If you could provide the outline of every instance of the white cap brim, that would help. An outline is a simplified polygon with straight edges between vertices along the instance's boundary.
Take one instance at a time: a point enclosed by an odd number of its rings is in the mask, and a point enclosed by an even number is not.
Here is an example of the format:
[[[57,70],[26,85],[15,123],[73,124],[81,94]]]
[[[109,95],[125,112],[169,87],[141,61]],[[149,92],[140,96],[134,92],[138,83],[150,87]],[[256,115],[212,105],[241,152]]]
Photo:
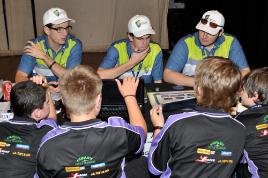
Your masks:
[[[196,29],[203,31],[211,35],[215,35],[223,28],[221,27],[218,26],[217,28],[212,28],[208,26],[210,25],[207,24],[205,25],[200,22],[196,25]]]
[[[61,18],[61,19],[54,21],[52,24],[56,25],[69,21],[72,23],[75,23],[75,20],[74,19],[66,18]],[[47,25],[46,23],[45,25]]]
[[[133,31],[133,33],[135,37],[141,37],[145,35],[149,35],[150,34],[151,35],[156,34],[154,30],[152,29],[144,29],[146,30],[141,30],[134,33]]]

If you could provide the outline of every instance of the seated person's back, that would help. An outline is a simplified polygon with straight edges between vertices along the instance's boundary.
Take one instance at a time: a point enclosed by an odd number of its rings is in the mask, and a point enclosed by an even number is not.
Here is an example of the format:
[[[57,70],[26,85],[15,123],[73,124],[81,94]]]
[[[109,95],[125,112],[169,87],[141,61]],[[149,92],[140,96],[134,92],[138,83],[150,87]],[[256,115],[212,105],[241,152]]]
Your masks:
[[[246,126],[247,130],[247,139],[246,139],[244,156],[247,160],[249,172],[251,173],[253,177],[268,177],[268,161],[267,159],[268,155],[267,151],[268,143],[267,135],[268,137],[268,128],[267,124],[268,120],[268,83],[267,85],[268,77],[268,67],[263,67],[265,68],[256,69],[246,77],[243,81],[243,89],[241,94],[242,104],[248,108],[248,109],[239,114],[236,118]],[[248,176],[242,175],[243,178]]]
[[[146,130],[146,124],[140,111],[135,96],[136,89],[139,81],[134,78],[125,78],[122,84],[117,80],[120,91],[125,100],[129,113],[130,124],[126,123],[121,117],[110,117],[107,123],[96,118],[99,112],[101,104],[101,97],[102,81],[97,74],[92,68],[80,65],[63,77],[60,83],[63,100],[68,114],[69,114],[71,122],[66,122],[60,127],[54,130],[45,136],[42,142],[38,155],[38,162],[37,173],[39,177],[72,177],[76,175],[86,177],[94,176],[107,177],[124,177],[125,157],[137,154],[142,152]]]
[[[168,119],[165,124],[161,108],[154,107],[151,112],[152,121],[155,128],[154,133],[155,137],[152,144],[149,154],[149,159],[148,163],[150,172],[156,175],[162,174],[162,176],[187,177],[187,178],[200,177],[230,177],[235,167],[241,156],[243,150],[245,139],[245,127],[230,116],[228,112],[231,107],[235,102],[235,96],[240,86],[240,72],[231,61],[218,57],[210,57],[199,64],[196,71],[195,84],[195,88],[198,105],[193,111],[175,115],[171,115]]]
[[[36,170],[36,157],[38,148],[42,137],[49,131],[54,127],[56,127],[54,120],[48,119],[40,121],[42,119],[49,117],[55,119],[56,115],[55,110],[50,110],[50,107],[54,107],[52,101],[50,97],[47,93],[45,88],[36,84],[29,80],[24,82],[17,83],[11,90],[11,103],[12,109],[14,113],[14,118],[9,121],[1,122],[0,127],[0,177],[7,177],[26,178],[33,177]]]

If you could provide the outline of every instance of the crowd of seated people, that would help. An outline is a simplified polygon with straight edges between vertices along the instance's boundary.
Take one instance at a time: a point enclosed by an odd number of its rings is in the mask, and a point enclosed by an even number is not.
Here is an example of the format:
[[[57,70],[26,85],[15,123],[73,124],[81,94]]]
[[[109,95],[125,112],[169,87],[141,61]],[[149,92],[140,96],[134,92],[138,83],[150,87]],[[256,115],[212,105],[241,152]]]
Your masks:
[[[43,26],[44,34],[26,44],[15,78],[16,84],[12,87],[10,103],[14,118],[0,123],[0,177],[114,177],[228,177],[268,177],[267,157],[268,115],[268,67],[250,70],[242,48],[238,40],[233,36],[224,32],[225,19],[221,13],[214,10],[205,12],[196,27],[198,31],[179,40],[169,58],[167,64],[164,69],[162,51],[159,45],[151,41],[151,35],[155,34],[149,18],[143,15],[135,15],[129,20],[127,38],[116,41],[110,46],[105,57],[97,70],[85,65],[81,65],[82,45],[81,41],[69,33],[73,19],[69,18],[64,10],[59,8],[51,8],[44,13],[43,20]],[[197,101],[197,106],[190,111],[172,115],[165,119],[161,106],[155,106],[149,111],[153,129],[153,138],[148,157],[143,157],[142,153],[147,136],[147,125],[136,99],[136,92],[140,78],[147,83],[160,83],[164,82],[173,84],[193,87]],[[121,94],[126,104],[129,116],[129,122],[119,116],[111,116],[105,121],[97,118],[101,108],[102,96],[102,79],[114,79]],[[65,106],[64,115],[69,119],[58,125],[55,105],[60,101]],[[230,113],[232,107],[238,103],[239,99],[247,109],[234,117]]]

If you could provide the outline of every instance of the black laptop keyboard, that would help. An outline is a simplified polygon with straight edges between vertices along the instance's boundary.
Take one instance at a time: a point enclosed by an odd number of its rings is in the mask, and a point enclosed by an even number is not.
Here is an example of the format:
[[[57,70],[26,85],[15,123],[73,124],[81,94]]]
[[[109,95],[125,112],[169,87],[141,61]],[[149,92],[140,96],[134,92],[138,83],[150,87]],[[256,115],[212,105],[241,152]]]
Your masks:
[[[119,116],[127,120],[128,118],[128,114],[127,107],[125,106],[114,106],[110,107],[112,106],[106,107],[107,106],[102,106],[102,107],[98,116],[98,118],[102,119],[103,120],[107,120],[109,117],[114,116]]]

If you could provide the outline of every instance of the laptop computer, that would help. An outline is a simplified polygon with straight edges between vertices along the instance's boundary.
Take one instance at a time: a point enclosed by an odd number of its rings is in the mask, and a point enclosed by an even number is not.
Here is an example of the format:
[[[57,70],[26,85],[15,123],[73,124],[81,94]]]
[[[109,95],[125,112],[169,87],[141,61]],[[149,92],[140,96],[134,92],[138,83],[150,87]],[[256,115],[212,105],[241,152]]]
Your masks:
[[[114,116],[119,116],[123,118],[128,121],[129,120],[127,108],[123,98],[118,89],[117,84],[114,79],[104,79],[103,81],[102,96],[102,100],[101,109],[99,114],[97,118],[99,118],[103,120],[107,120],[109,117]],[[136,93],[137,102],[143,112],[144,108],[144,81],[140,79],[139,84]]]

